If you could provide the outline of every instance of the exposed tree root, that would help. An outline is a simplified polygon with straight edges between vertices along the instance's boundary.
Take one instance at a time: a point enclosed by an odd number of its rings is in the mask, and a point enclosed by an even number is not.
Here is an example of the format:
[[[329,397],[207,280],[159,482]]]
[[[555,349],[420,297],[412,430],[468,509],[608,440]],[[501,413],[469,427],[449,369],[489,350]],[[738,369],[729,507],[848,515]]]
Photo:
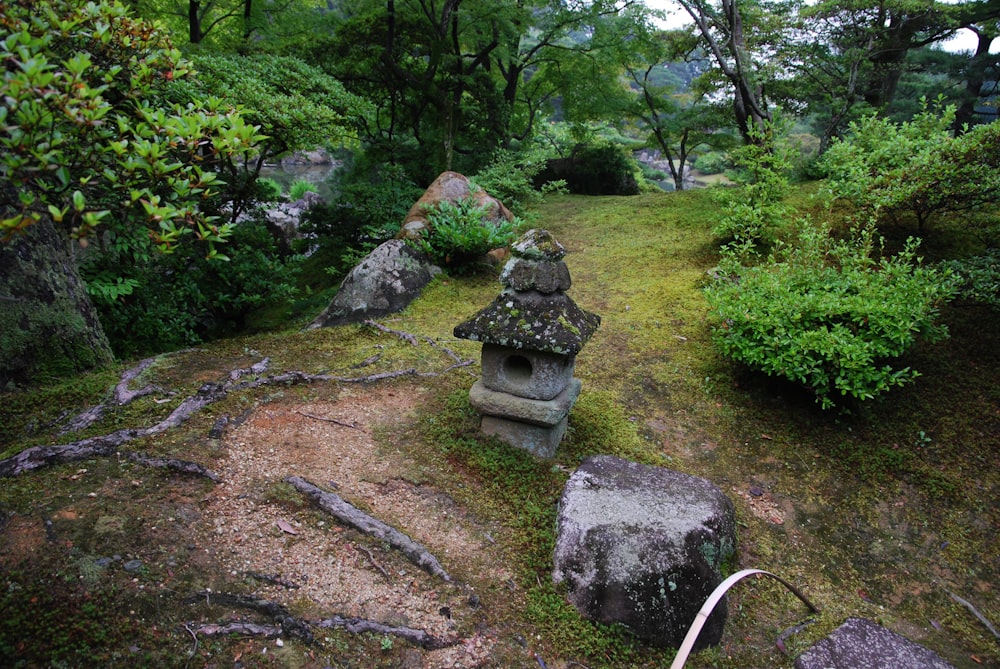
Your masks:
[[[314,642],[313,627],[324,629],[339,628],[353,634],[370,633],[395,636],[426,649],[436,649],[454,645],[458,641],[441,639],[419,629],[389,626],[367,619],[336,616],[315,622],[301,620],[291,616],[285,607],[277,603],[251,596],[221,593],[201,592],[188,598],[187,603],[204,603],[252,610],[271,618],[276,624],[272,625],[243,622],[232,622],[224,624],[188,624],[183,626],[192,634],[210,637],[237,634],[252,636],[263,636],[271,638],[283,635],[300,639],[309,645]]]
[[[368,632],[379,634],[396,636],[428,650],[437,649],[455,645],[458,641],[443,639],[433,636],[422,630],[406,627],[398,627],[388,626],[368,619],[336,617],[316,622],[314,627],[325,628],[340,628],[350,633],[363,633]]]
[[[313,484],[297,476],[285,478],[285,481],[307,496],[322,509],[343,522],[368,535],[384,541],[401,552],[411,561],[429,573],[437,576],[446,581],[451,581],[451,577],[428,550],[405,534],[358,509],[334,493],[324,491]]]
[[[107,457],[119,452],[121,446],[138,438],[157,434],[179,426],[206,407],[226,397],[230,392],[248,390],[270,385],[324,382],[355,383],[370,383],[407,376],[435,377],[457,368],[473,365],[474,360],[464,360],[448,349],[438,346],[432,339],[424,338],[433,347],[442,351],[455,362],[440,372],[422,372],[414,368],[354,377],[346,377],[328,374],[310,374],[296,370],[262,377],[270,362],[268,357],[250,367],[233,370],[224,383],[205,383],[195,394],[187,397],[163,421],[146,428],[130,428],[65,444],[29,448],[14,456],[0,461],[0,478],[17,476],[39,468],[99,457]],[[140,397],[163,390],[151,385],[131,392],[127,385],[153,363],[155,359],[151,358],[124,372],[113,393],[114,400],[121,406]],[[215,481],[219,480],[217,476],[200,465],[179,460],[151,458],[137,454],[123,454],[129,459],[150,466],[168,467],[180,471],[205,476]],[[78,430],[87,427],[103,417],[108,404],[102,404],[80,414],[71,421],[69,430]],[[368,320],[369,325],[383,332],[396,335],[413,344],[417,344],[416,336],[386,328]],[[210,434],[211,438],[220,438],[226,425],[217,421]],[[241,380],[250,375],[256,377],[251,380]]]
[[[155,358],[147,358],[123,373],[119,382],[113,390],[113,401],[119,406],[124,406],[141,397],[157,392],[164,392],[159,387],[149,384],[138,390],[129,390],[128,385],[132,381],[155,362]],[[108,408],[107,403],[102,403],[79,414],[69,421],[59,433],[64,434],[85,429],[94,423],[102,419]]]

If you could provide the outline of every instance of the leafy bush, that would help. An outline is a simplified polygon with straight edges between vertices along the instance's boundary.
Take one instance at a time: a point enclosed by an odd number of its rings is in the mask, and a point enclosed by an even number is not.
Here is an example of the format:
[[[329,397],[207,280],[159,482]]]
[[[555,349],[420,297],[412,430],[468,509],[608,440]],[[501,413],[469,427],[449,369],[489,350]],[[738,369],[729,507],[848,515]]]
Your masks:
[[[706,289],[706,296],[720,323],[713,331],[714,341],[726,356],[771,375],[784,377],[811,390],[823,408],[830,408],[838,398],[869,399],[916,378],[918,371],[893,363],[921,337],[933,342],[947,335],[945,327],[934,324],[939,306],[954,295],[955,284],[948,274],[921,265],[916,255],[916,241],[911,239],[897,256],[872,259],[876,243],[871,226],[857,233],[851,240],[834,241],[825,227],[804,225],[793,245],[780,245],[764,263],[753,267],[741,266],[731,254],[726,257],[716,278]]]
[[[470,271],[476,261],[491,250],[507,246],[515,240],[520,226],[520,220],[492,222],[488,218],[488,207],[480,204],[473,198],[465,198],[455,202],[443,201],[436,204],[427,214],[429,229],[424,232],[422,238],[411,243],[427,254],[435,264],[444,266],[457,274]]]
[[[257,200],[261,202],[275,202],[280,201],[283,195],[283,190],[281,185],[274,179],[267,177],[260,177],[256,179],[257,195]]]
[[[906,216],[913,216],[920,231],[938,214],[946,212],[977,212],[1000,204],[1000,124],[995,123],[978,126],[954,138],[951,132],[955,114],[955,107],[927,106],[925,101],[925,110],[910,121],[898,124],[884,118],[873,116],[851,123],[849,137],[832,145],[821,161],[829,176],[831,194],[855,203],[864,216],[880,219],[898,220]]]
[[[307,192],[317,192],[316,185],[303,179],[297,179],[289,187],[289,199],[294,202],[299,200],[304,197]]]
[[[706,152],[698,156],[693,163],[693,168],[706,175],[720,174],[730,167],[729,161],[727,155],[721,152]]]
[[[267,303],[291,298],[295,294],[294,282],[299,262],[299,257],[283,258],[273,237],[262,222],[245,222],[235,226],[227,244],[228,261],[208,260],[201,255],[183,247],[171,255],[155,253],[151,242],[110,234],[103,250],[92,250],[81,264],[81,273],[115,353],[121,356],[132,356],[171,350],[242,330],[250,313]]]
[[[545,166],[544,161],[526,156],[521,156],[511,151],[498,151],[490,163],[471,178],[475,185],[482,189],[501,202],[514,214],[522,217],[526,215],[530,207],[536,205],[542,200],[543,192],[533,186],[533,181]]]
[[[569,192],[590,195],[634,195],[640,191],[636,175],[640,170],[635,160],[622,147],[612,144],[588,145],[576,145],[570,157],[550,160],[543,171],[534,179],[536,184],[555,181],[564,181]]]
[[[385,164],[372,167],[370,171],[366,165],[361,165],[341,176],[335,190],[335,200],[330,204],[314,206],[304,214],[299,228],[304,237],[296,243],[300,252],[309,249],[326,267],[329,274],[338,276],[344,274],[359,260],[381,243],[394,237],[399,231],[403,220],[412,205],[424,192],[413,183],[398,165]]]
[[[944,267],[954,273],[960,281],[959,294],[963,298],[991,306],[995,309],[1000,310],[1000,249],[992,248],[982,255],[960,260],[955,260],[945,263]]]
[[[787,223],[789,211],[782,201],[788,189],[787,169],[788,163],[785,153],[770,143],[744,145],[730,152],[730,159],[734,167],[730,175],[738,185],[733,188],[720,188],[715,191],[715,195],[722,205],[723,211],[727,212],[713,229],[713,235],[727,242],[732,249],[741,248],[745,252],[754,250],[759,246],[769,246],[776,238],[777,231]]]

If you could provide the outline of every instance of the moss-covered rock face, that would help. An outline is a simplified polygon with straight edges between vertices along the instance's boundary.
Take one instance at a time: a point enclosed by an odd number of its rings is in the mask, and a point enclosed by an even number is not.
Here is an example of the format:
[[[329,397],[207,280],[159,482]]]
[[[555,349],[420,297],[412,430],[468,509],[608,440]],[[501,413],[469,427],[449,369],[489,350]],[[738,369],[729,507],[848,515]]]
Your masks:
[[[563,292],[572,284],[569,272],[564,262],[565,249],[548,231],[533,229],[524,234],[512,247],[513,257],[502,272],[500,280],[506,287],[493,302],[470,319],[453,329],[456,337],[521,349],[575,356],[600,325],[600,316],[581,309]]]

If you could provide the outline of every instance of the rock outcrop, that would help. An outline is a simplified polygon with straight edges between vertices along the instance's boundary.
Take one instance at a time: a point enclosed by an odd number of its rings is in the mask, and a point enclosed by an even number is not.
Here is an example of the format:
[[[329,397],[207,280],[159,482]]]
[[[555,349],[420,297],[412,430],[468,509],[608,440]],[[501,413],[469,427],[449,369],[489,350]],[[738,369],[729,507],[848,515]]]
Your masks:
[[[586,617],[607,624],[620,623],[650,645],[678,648],[703,603],[722,580],[722,567],[735,552],[735,521],[732,503],[716,486],[705,480],[660,467],[649,466],[610,456],[596,456],[586,459],[567,481],[560,503],[554,561],[554,580],[567,583],[569,601]],[[727,615],[724,600],[709,618],[699,638],[696,649],[719,643]]]
[[[399,311],[406,307],[441,270],[429,262],[424,255],[399,238],[385,242],[375,249],[350,271],[327,309],[310,324],[307,329],[353,323]]]

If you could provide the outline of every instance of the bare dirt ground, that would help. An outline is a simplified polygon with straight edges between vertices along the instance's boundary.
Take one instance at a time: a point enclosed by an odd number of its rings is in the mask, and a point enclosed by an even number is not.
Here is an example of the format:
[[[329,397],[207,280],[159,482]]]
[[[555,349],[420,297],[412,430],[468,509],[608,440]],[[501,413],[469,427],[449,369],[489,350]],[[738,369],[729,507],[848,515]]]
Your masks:
[[[496,556],[488,556],[493,546],[491,535],[448,497],[412,480],[419,465],[399,452],[392,453],[375,445],[373,431],[392,430],[409,417],[421,394],[408,388],[378,387],[343,391],[337,401],[281,402],[264,405],[224,439],[227,452],[218,472],[223,480],[203,510],[203,524],[223,566],[233,577],[249,573],[271,575],[298,588],[261,583],[260,595],[287,606],[373,620],[387,625],[411,627],[456,644],[442,649],[423,651],[420,667],[473,667],[489,657],[497,639],[473,631],[479,597],[468,579],[502,583],[511,579]],[[424,572],[387,547],[307,508],[291,513],[287,504],[261,499],[261,494],[288,476],[299,476],[339,495],[423,544],[448,568],[462,569],[451,584]]]

